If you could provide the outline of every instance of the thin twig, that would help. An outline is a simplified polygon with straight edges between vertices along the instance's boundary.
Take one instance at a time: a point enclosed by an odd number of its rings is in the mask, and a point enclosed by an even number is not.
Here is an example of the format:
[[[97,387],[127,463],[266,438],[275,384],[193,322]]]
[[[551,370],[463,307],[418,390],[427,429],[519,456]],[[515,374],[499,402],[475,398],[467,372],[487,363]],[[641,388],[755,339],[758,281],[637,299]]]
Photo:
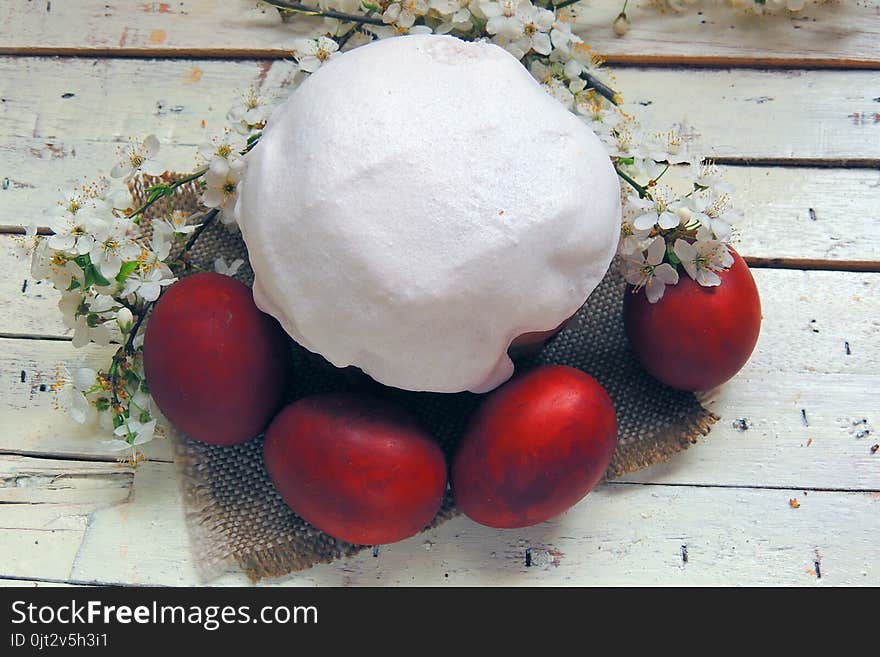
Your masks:
[[[587,87],[594,90],[610,102],[616,106],[619,104],[619,94],[613,89],[586,72],[582,72],[580,76],[583,80],[587,82]]]
[[[626,173],[616,166],[615,165],[615,170],[619,176],[636,190],[641,198],[647,198],[653,200],[653,198],[646,188],[638,183]]]
[[[287,2],[283,0],[261,0],[265,3],[280,9],[305,15],[339,19],[343,21],[369,24],[382,26],[387,25],[382,19],[364,15],[351,14],[332,10],[324,10],[316,7],[312,7],[296,2]]]
[[[156,301],[147,302],[141,308],[136,310],[124,300],[119,300],[121,304],[133,312],[136,319],[130,330],[124,343],[114,355],[108,372],[112,407],[114,415],[121,416],[117,410],[120,406],[118,391],[119,379],[119,369],[128,357],[135,355],[134,342],[142,325]],[[201,224],[193,233],[183,247],[176,259],[183,261],[205,230],[216,218],[219,214],[219,209],[213,207],[205,216]],[[130,432],[128,437],[132,438]]]
[[[171,192],[183,185],[193,181],[199,178],[207,173],[209,167],[204,167],[182,178],[178,179],[167,185],[167,189],[161,194],[149,199],[141,206],[126,215],[126,218],[132,218],[141,214],[149,208],[160,199],[166,197]]]

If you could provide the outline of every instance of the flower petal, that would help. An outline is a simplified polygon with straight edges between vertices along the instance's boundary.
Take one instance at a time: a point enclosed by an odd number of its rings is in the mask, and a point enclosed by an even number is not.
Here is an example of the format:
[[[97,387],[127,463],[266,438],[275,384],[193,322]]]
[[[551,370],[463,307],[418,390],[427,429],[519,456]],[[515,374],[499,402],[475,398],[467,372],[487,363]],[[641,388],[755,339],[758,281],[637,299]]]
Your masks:
[[[156,135],[152,134],[146,137],[143,143],[142,155],[147,159],[151,158],[156,154],[157,154],[160,148],[160,143]]]
[[[650,244],[648,248],[646,262],[651,265],[655,266],[661,263],[666,252],[666,243],[664,238],[660,237],[656,237]]]

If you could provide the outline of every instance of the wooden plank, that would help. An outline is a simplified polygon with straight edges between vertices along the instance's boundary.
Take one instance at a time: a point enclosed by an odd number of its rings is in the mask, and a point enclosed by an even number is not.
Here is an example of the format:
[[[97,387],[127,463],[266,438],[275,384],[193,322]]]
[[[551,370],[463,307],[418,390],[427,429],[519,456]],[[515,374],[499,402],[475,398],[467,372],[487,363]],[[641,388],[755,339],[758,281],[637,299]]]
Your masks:
[[[736,247],[746,258],[774,267],[792,260],[796,267],[806,269],[839,266],[846,269],[876,270],[880,261],[880,209],[876,201],[880,184],[880,174],[877,170],[816,168],[719,166],[724,178],[735,187],[734,200],[744,212]],[[0,265],[7,274],[0,282],[0,307],[22,295],[33,302],[45,296],[47,292],[29,282],[29,261],[22,256],[21,239],[0,233]],[[12,191],[8,204],[11,208],[8,220],[14,222],[17,217],[41,217],[48,199],[36,193],[16,196]],[[55,176],[62,176],[55,187],[73,186],[65,179],[81,169],[59,164],[56,170],[46,178],[47,187]],[[44,316],[39,335],[64,334],[60,323],[53,323],[54,315]],[[184,166],[192,163],[190,147],[173,148]],[[98,172],[105,161],[83,164],[84,169]],[[7,204],[0,190],[0,224]],[[9,327],[3,327],[0,332],[9,331]],[[6,231],[15,229],[7,224]]]
[[[377,558],[368,552],[267,584],[282,585],[512,585],[585,584],[868,585],[880,583],[875,546],[880,523],[880,495],[866,493],[611,484],[600,486],[572,510],[554,520],[523,530],[498,530],[482,527],[462,517],[400,543],[381,547]],[[145,463],[137,469],[132,495],[124,502],[106,507],[103,492],[95,488],[94,510],[84,517],[81,509],[70,508],[72,529],[46,532],[42,504],[29,505],[35,513],[14,519],[12,530],[0,529],[0,577],[68,579],[79,582],[188,585],[198,583],[188,542],[174,466],[162,463]],[[248,583],[241,574],[227,574],[213,583],[236,585]],[[0,507],[0,528],[7,525],[8,510],[22,505],[4,505]],[[81,464],[69,461],[52,467],[68,467],[73,475]],[[788,502],[796,497],[801,507],[794,509]]]
[[[119,455],[109,451],[101,444],[98,429],[92,425],[78,425],[69,419],[64,408],[64,392],[56,393],[53,389],[59,380],[70,376],[65,373],[77,367],[106,368],[115,347],[100,347],[94,344],[76,351],[68,341],[22,340],[0,338],[0,381],[3,388],[0,412],[0,451],[22,454],[50,454],[82,459],[101,459],[114,462]],[[151,458],[171,461],[172,449],[167,440],[157,439],[150,444],[148,453]]]
[[[0,473],[0,505],[5,504],[63,504],[68,505],[87,502],[99,497],[109,504],[123,501],[128,497],[133,477],[131,468],[113,462],[78,462],[73,473],[68,462],[26,457],[6,454],[3,458],[3,469]]]
[[[68,587],[73,585],[66,583],[53,581],[41,580],[17,579],[0,578],[0,586],[10,588],[10,587],[21,588],[57,587]]]
[[[122,142],[154,132],[163,142],[160,159],[170,168],[189,171],[195,164],[195,148],[207,133],[222,129],[226,111],[251,84],[259,85],[280,99],[286,94],[294,70],[290,62],[174,60],[169,61],[0,58],[0,224],[0,228],[46,222],[42,214],[67,190],[108,171]],[[772,159],[776,164],[788,162],[826,164],[837,160],[880,166],[880,123],[872,118],[880,107],[874,100],[880,80],[878,71],[753,71],[618,69],[613,83],[625,94],[627,110],[641,117],[648,132],[663,131],[685,118],[700,136],[710,155],[730,161]],[[733,172],[734,179],[754,201],[754,208],[787,215],[794,210],[801,221],[809,207],[816,207],[820,222],[805,228],[818,238],[840,226],[842,234],[873,234],[851,228],[864,215],[876,226],[877,210],[873,200],[880,178],[875,170],[812,170],[771,172]],[[830,256],[858,260],[864,257],[840,252]],[[762,253],[763,257],[785,255]]]
[[[799,66],[878,67],[880,60],[876,45],[880,35],[880,18],[871,2],[824,3],[810,2],[803,13],[756,17],[731,9],[718,0],[709,0],[682,14],[661,14],[650,1],[630,2],[627,9],[632,28],[625,38],[617,38],[610,27],[621,6],[620,0],[595,0],[563,11],[563,15],[575,16],[580,30],[593,48],[611,61],[645,63],[709,63],[727,65],[794,65]],[[293,36],[321,26],[321,22],[302,19],[284,25],[276,11],[251,0],[204,0],[167,3],[161,2],[81,0],[75,4],[5,0],[0,25],[0,53],[172,57],[186,56],[251,57],[287,57]]]
[[[722,418],[705,441],[665,466],[659,466],[631,476],[628,481],[710,485],[776,486],[880,490],[880,453],[873,455],[869,448],[877,441],[880,422],[875,392],[880,382],[880,311],[880,274],[755,270],[763,301],[764,323],[758,347],[746,369],[705,403]],[[51,386],[61,370],[85,364],[95,367],[106,366],[112,347],[74,350],[69,342],[0,338],[0,452],[114,459],[95,438],[93,429],[72,424],[60,410]],[[151,458],[171,460],[169,443],[156,441],[145,450]]]

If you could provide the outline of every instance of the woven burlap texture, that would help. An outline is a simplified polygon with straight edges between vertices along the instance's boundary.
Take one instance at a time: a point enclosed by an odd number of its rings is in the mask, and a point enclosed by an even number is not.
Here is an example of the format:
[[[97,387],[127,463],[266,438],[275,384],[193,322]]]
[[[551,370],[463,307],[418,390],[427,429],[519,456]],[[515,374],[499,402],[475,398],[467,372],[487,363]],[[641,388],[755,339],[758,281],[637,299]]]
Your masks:
[[[322,533],[297,516],[280,498],[268,477],[262,458],[262,436],[236,447],[215,447],[175,434],[176,458],[179,465],[186,515],[196,566],[203,581],[240,567],[252,580],[280,576],[355,553],[367,547],[346,543]],[[622,311],[625,283],[614,265],[569,325],[538,353],[517,360],[517,372],[548,363],[566,364],[589,373],[607,389],[617,411],[619,430],[617,450],[606,474],[608,479],[664,461],[708,433],[717,417],[702,407],[693,394],[669,389],[645,373],[634,357],[624,333]],[[468,393],[452,394],[414,393],[383,387],[351,369],[339,370],[293,343],[295,377],[288,399],[294,400],[310,394],[340,390],[364,390],[393,399],[414,413],[450,456],[465,425],[481,397]],[[239,234],[217,221],[205,230],[190,255],[194,269],[212,269],[216,257],[246,261],[236,277],[250,285],[254,276],[247,262],[247,250]],[[169,203],[149,212],[143,227],[146,234],[150,233],[150,219],[171,209],[189,212],[197,210],[197,190],[193,185],[181,187]],[[431,526],[435,526],[458,514],[449,492]],[[135,180],[131,187],[138,202],[145,198],[145,187],[158,181],[147,177]],[[264,382],[254,381],[256,393]]]

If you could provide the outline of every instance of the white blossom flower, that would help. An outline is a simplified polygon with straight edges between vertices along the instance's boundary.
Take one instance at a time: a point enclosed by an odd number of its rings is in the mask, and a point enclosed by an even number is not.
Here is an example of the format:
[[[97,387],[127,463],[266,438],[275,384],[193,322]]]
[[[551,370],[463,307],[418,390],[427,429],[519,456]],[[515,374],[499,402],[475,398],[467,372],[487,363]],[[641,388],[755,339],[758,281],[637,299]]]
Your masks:
[[[633,165],[626,164],[627,171],[636,174],[635,168],[642,168],[634,161],[643,159],[641,134],[631,119],[623,119],[615,125],[613,129],[600,137],[608,148],[610,156],[620,159],[633,160]],[[650,160],[651,167],[656,167],[654,161]]]
[[[153,230],[151,238],[151,248],[157,260],[161,261],[167,259],[170,253],[174,240],[175,233],[174,229],[169,223],[162,221],[158,221],[153,224],[152,228]]]
[[[704,164],[701,162],[702,158],[696,158],[696,160],[689,165],[697,172],[692,181],[701,187],[710,188],[715,192],[730,194],[734,193],[734,187],[730,184],[722,179],[720,170],[714,163],[710,162]]]
[[[555,21],[554,13],[547,9],[534,6],[529,0],[520,0],[512,14],[510,12],[512,2],[496,2],[497,8],[491,3],[480,5],[489,18],[486,25],[486,33],[498,37],[497,42],[519,59],[531,51],[548,56],[553,48],[549,33]]]
[[[679,278],[677,271],[668,263],[662,262],[666,252],[666,243],[664,238],[656,237],[650,244],[645,254],[640,251],[625,254],[622,261],[625,280],[638,290],[644,288],[646,296],[650,303],[656,303],[664,294],[666,285],[678,284]]]
[[[252,129],[260,129],[264,126],[269,114],[269,108],[265,98],[258,93],[255,87],[250,87],[248,91],[242,96],[242,100],[230,109],[226,118],[231,122],[233,130],[241,135],[248,136]]]
[[[170,227],[173,233],[187,235],[192,233],[202,225],[198,223],[192,224],[188,222],[193,218],[193,215],[180,210],[174,210],[164,218],[163,223]]]
[[[241,259],[235,259],[228,264],[221,255],[214,260],[214,268],[217,273],[229,276],[234,276],[245,262]]]
[[[226,164],[215,161],[211,166],[205,178],[206,188],[201,200],[206,207],[220,209],[220,220],[227,224],[234,222],[233,210],[237,191],[237,186],[244,170],[244,160],[237,160]]]
[[[579,114],[585,117],[592,125],[595,131],[598,127],[609,132],[622,120],[620,113],[614,109],[612,105],[592,90],[587,89],[580,92],[575,95],[574,109]],[[594,124],[601,124],[599,127]]]
[[[551,42],[555,51],[564,56],[570,56],[572,51],[572,46],[582,40],[572,32],[572,22],[557,20],[553,23],[550,33]]]
[[[630,24],[628,19],[625,13],[621,12],[616,18],[613,23],[613,29],[614,33],[618,36],[624,36],[629,30]]]
[[[553,97],[564,105],[567,109],[571,110],[574,102],[575,97],[566,84],[559,76],[559,72],[552,67],[547,65],[536,59],[530,64],[530,71],[535,78],[541,83],[543,89]]]
[[[136,446],[144,444],[154,439],[157,420],[153,419],[143,423],[129,418],[112,432],[120,438],[114,440],[102,441],[104,446],[109,450],[118,452],[131,450],[131,460],[136,462],[137,454]]]
[[[667,199],[673,196],[670,189],[662,187],[655,187],[651,192],[652,198],[639,198],[634,196],[629,198],[629,203],[638,212],[633,222],[633,226],[640,230],[650,230],[654,225],[658,225],[661,229],[671,229],[679,225],[681,218],[676,211],[682,205],[680,201],[671,202]]]
[[[100,225],[94,234],[96,240],[89,253],[92,264],[99,269],[102,275],[109,280],[117,275],[123,262],[135,259],[140,254],[141,248],[126,236],[129,226],[126,221],[119,220]]]
[[[157,300],[161,293],[161,288],[172,284],[178,280],[165,263],[157,262],[144,267],[139,267],[126,278],[121,294],[126,297],[132,294],[136,294],[146,301],[151,302]]]
[[[33,278],[39,280],[49,280],[57,290],[67,291],[76,280],[79,288],[84,284],[83,270],[72,260],[66,255],[50,248],[47,239],[43,238],[38,243],[33,253],[30,272]]]
[[[294,43],[293,54],[301,70],[307,73],[312,73],[318,70],[323,63],[338,55],[339,46],[336,41],[325,36],[321,36],[316,39],[299,39]]]
[[[677,239],[674,245],[673,250],[690,277],[702,286],[718,286],[722,281],[716,272],[727,270],[733,263],[733,258],[726,245],[722,241],[707,239],[699,239],[699,234],[696,242],[690,243],[683,239]]]
[[[59,309],[62,315],[62,320],[66,327],[70,328],[74,328],[77,316],[83,312],[87,312],[87,307],[85,297],[80,289],[73,291],[63,291],[58,303]]]
[[[48,224],[53,233],[47,240],[49,248],[60,251],[66,251],[78,255],[86,254],[92,249],[95,239],[84,217],[77,217],[73,215],[68,214],[52,218]]]
[[[132,327],[133,315],[130,309],[124,306],[118,310],[116,316],[116,322],[120,329],[124,333],[128,333]]]
[[[94,314],[90,313],[84,295],[77,291],[73,292],[63,292],[58,305],[62,313],[62,318],[66,326],[74,331],[72,345],[77,348],[83,347],[91,341],[101,345],[109,344],[110,334],[106,326]]]
[[[123,178],[123,182],[128,182],[136,173],[140,172],[157,177],[166,171],[165,167],[154,159],[160,148],[159,141],[155,135],[149,135],[140,146],[131,145],[127,150],[120,151],[120,159],[110,172],[112,178]]]
[[[461,32],[469,32],[474,28],[473,17],[470,8],[470,0],[429,0],[429,7],[443,17],[443,21],[433,29],[436,34],[446,34],[454,30]]]
[[[629,214],[625,213],[621,221],[621,237],[618,246],[618,254],[625,255],[643,250],[642,243],[647,238],[650,233],[650,229],[646,230],[639,229],[634,226]]]
[[[82,378],[84,386],[77,385],[76,378],[73,383],[67,390],[67,404],[68,415],[77,423],[83,425],[88,423],[94,419],[95,415],[95,408],[89,401],[84,392],[93,386],[96,380],[96,372],[87,368],[82,368],[79,370],[74,370],[75,376],[77,371],[84,372]],[[87,382],[89,373],[91,374],[90,382]]]
[[[479,0],[475,2],[477,11],[485,18],[488,19],[501,15],[508,17],[512,17],[515,13],[520,0]]]
[[[199,146],[199,154],[204,161],[209,165],[216,159],[220,159],[230,161],[243,157],[241,153],[245,150],[247,143],[245,136],[237,132],[227,130],[224,134],[215,137]]]
[[[696,194],[689,199],[694,219],[711,232],[718,240],[729,241],[732,233],[732,225],[740,222],[743,216],[741,212],[731,207],[731,200],[728,193],[711,193],[707,194]]]
[[[124,438],[131,435],[135,437],[133,443],[128,443],[135,445],[142,444],[153,439],[156,426],[156,420],[154,419],[144,423],[128,418],[126,422],[115,429],[113,434]]]
[[[693,131],[683,122],[668,131],[654,135],[654,144],[650,147],[649,154],[656,162],[666,162],[671,165],[689,162],[693,157],[687,147],[694,137]]]

